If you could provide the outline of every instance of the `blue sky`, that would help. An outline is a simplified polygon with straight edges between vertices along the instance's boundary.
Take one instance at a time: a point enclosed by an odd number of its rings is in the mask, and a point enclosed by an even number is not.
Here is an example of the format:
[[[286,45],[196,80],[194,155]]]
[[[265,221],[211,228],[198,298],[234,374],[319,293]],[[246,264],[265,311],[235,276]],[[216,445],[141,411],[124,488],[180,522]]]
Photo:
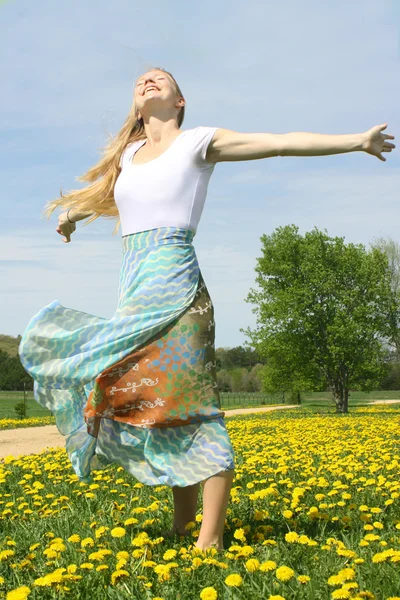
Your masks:
[[[100,219],[86,227],[80,221],[69,245],[56,232],[58,210],[49,221],[41,217],[45,203],[59,196],[59,191],[84,187],[75,178],[96,163],[109,134],[118,132],[131,106],[134,79],[154,65],[173,72],[187,101],[183,130],[202,125],[228,128],[236,131],[281,133],[304,131],[332,134],[363,132],[375,125],[388,122],[387,132],[400,138],[400,77],[399,46],[400,4],[394,0],[341,0],[323,4],[318,0],[204,1],[198,4],[180,0],[134,3],[127,0],[77,2],[11,0],[0,3],[0,74],[3,92],[0,96],[0,169],[2,182],[0,232],[0,334],[21,335],[33,314],[56,298],[62,305],[109,318],[116,310],[121,248],[121,230],[112,237],[115,221]],[[240,328],[255,327],[256,318],[245,298],[255,283],[256,258],[261,254],[260,236],[288,224],[296,224],[302,234],[317,227],[332,236],[344,236],[346,241],[368,245],[381,236],[399,241],[400,156],[397,147],[384,162],[364,153],[314,157],[286,157],[217,164],[211,178],[205,207],[194,241],[201,269],[215,307],[216,347],[242,345],[246,339]]]

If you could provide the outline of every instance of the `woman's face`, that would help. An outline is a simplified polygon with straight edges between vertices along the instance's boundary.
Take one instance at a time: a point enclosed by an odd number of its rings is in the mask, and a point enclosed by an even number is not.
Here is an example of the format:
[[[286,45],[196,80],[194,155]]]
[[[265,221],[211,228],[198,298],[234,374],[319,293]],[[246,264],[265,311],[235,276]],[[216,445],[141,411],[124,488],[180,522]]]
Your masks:
[[[152,114],[156,113],[158,108],[172,108],[176,109],[178,100],[173,82],[167,74],[161,71],[150,71],[139,77],[136,81],[134,93],[136,108],[141,117],[148,117]]]

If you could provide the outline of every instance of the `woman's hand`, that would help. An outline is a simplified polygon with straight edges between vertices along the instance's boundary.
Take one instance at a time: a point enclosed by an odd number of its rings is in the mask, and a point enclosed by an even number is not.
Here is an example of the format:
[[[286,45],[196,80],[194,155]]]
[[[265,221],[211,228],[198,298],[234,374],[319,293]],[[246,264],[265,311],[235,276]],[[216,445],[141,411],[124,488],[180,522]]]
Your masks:
[[[378,157],[382,162],[387,160],[382,156],[382,152],[391,152],[395,148],[394,144],[385,140],[391,139],[395,139],[393,135],[380,133],[387,127],[387,123],[381,125],[375,126],[363,134],[364,138],[362,149],[366,152],[370,154]]]
[[[56,230],[60,235],[64,235],[65,237],[63,240],[64,243],[67,243],[71,241],[70,235],[76,230],[76,224],[69,221],[67,217],[67,211],[60,214],[58,218],[58,226]]]

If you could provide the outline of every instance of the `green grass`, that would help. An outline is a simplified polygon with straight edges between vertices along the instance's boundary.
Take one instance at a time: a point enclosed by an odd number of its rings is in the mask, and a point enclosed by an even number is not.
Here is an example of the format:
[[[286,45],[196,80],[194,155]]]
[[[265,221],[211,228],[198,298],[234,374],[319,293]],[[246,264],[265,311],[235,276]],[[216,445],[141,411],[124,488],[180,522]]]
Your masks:
[[[97,473],[92,487],[77,480],[64,449],[11,460],[0,468],[4,504],[0,509],[0,551],[3,555],[0,565],[0,598],[19,586],[28,586],[31,591],[28,600],[76,599],[149,600],[200,600],[203,588],[213,586],[220,600],[267,600],[277,595],[287,600],[331,600],[333,591],[342,588],[341,583],[327,583],[343,569],[352,569],[352,576],[342,579],[355,582],[364,599],[387,600],[399,595],[398,563],[381,554],[388,550],[398,554],[400,549],[400,502],[397,464],[400,425],[398,414],[388,415],[378,407],[370,414],[353,413],[348,421],[335,414],[322,416],[309,413],[307,407],[289,411],[277,411],[258,416],[229,419],[228,428],[236,454],[236,475],[227,513],[224,540],[226,550],[212,556],[213,561],[193,556],[192,545],[197,537],[202,516],[202,504],[200,495],[196,521],[188,539],[160,540],[161,532],[171,524],[173,509],[172,490],[163,485],[152,487],[141,485],[133,476],[114,464]],[[67,572],[47,584],[41,578],[55,572],[57,568],[75,570],[79,579],[69,581]],[[277,567],[294,570],[293,576],[287,582],[278,577]],[[226,577],[233,574],[241,576],[240,587],[229,587]],[[302,543],[285,537],[290,530],[304,537]],[[157,571],[160,565],[168,566],[166,579],[161,578]],[[249,570],[248,558],[257,561],[255,571]],[[127,562],[117,566],[121,550]],[[105,549],[111,551],[101,559],[96,553]],[[122,568],[123,572],[115,582],[111,576]],[[300,583],[298,576],[309,576],[309,582]],[[260,570],[260,565],[272,565],[271,570]],[[138,536],[147,531],[148,543]],[[357,593],[335,597],[354,598]],[[105,570],[96,570],[99,564],[108,566]],[[63,541],[51,546],[55,538]]]
[[[14,408],[16,404],[24,401],[24,392],[18,392],[0,391],[0,419],[12,418],[13,419],[17,418]],[[26,396],[27,398],[27,417],[38,417],[51,416],[51,412],[38,404],[33,397],[33,392],[27,392]]]

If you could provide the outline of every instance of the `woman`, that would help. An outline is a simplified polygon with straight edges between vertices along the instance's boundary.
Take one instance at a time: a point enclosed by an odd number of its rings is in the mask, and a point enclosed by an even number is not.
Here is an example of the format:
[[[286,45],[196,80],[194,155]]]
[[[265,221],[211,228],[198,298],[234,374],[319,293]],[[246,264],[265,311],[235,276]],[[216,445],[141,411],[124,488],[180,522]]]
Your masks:
[[[170,533],[187,534],[186,524],[195,520],[199,487],[203,482],[203,520],[196,546],[204,550],[212,546],[223,550],[223,532],[227,506],[234,473],[234,454],[225,425],[216,379],[214,309],[200,270],[192,243],[203,209],[209,180],[217,162],[247,160],[286,155],[319,155],[363,150],[385,160],[380,152],[390,152],[395,146],[386,140],[394,136],[379,133],[386,126],[376,126],[364,134],[345,135],[241,133],[214,127],[199,127],[181,131],[185,108],[184,96],[173,76],[162,68],[153,68],[136,80],[132,107],[122,128],[105,149],[104,157],[80,179],[92,183],[88,188],[73,191],[50,203],[46,211],[49,216],[60,204],[70,209],[60,215],[56,231],[69,243],[77,221],[90,217],[87,224],[100,216],[120,218],[114,234],[121,222],[123,251],[117,310],[110,320],[64,307],[54,300],[31,319],[21,340],[19,353],[23,366],[33,376],[35,399],[54,413],[58,429],[66,436],[66,449],[74,469],[82,481],[90,481],[91,472],[114,462],[148,485],[166,484],[172,487],[174,500],[174,522]]]

